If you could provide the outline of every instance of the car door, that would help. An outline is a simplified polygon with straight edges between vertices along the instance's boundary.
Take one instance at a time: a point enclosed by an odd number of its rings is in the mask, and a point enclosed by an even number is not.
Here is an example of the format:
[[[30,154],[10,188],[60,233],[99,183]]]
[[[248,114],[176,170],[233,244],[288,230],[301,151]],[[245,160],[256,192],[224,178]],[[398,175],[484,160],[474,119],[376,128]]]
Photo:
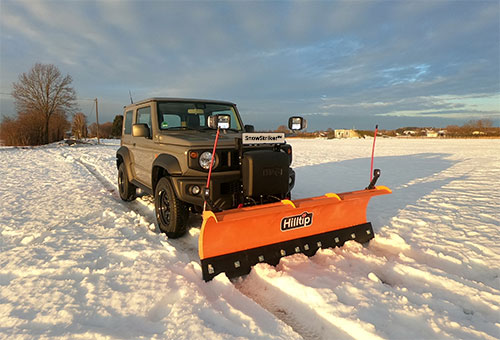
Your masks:
[[[147,124],[149,128],[150,133],[148,137],[133,137],[135,146],[134,148],[135,168],[137,177],[140,182],[148,187],[151,187],[151,170],[154,159],[154,148],[155,146],[152,137],[151,103],[137,108],[136,113],[136,124]]]
[[[134,165],[133,145],[134,141],[132,135],[133,114],[133,110],[131,109],[124,112],[124,121],[122,129],[121,145],[127,147],[129,151],[131,159],[130,158],[132,169],[132,173],[135,174]],[[135,178],[130,178],[133,179]]]

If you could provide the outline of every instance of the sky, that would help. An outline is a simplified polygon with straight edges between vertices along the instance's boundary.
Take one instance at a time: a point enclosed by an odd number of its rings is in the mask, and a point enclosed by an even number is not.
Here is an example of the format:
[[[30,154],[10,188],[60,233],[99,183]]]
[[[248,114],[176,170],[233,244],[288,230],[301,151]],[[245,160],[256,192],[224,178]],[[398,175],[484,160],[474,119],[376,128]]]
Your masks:
[[[255,1],[40,1],[0,0],[0,115],[15,115],[15,107],[11,93],[13,84],[23,72],[28,72],[35,63],[54,64],[65,74],[71,75],[78,98],[78,109],[88,116],[89,122],[96,121],[92,98],[99,98],[99,122],[110,121],[130,103],[129,90],[134,101],[156,96],[216,99],[236,102],[245,124],[253,124],[258,129],[273,129],[286,123],[289,116],[300,115],[308,119],[308,131],[331,128],[373,129],[374,125],[388,129],[406,126],[428,126],[443,127],[478,119],[491,119],[496,126],[500,126],[500,1],[433,1]]]

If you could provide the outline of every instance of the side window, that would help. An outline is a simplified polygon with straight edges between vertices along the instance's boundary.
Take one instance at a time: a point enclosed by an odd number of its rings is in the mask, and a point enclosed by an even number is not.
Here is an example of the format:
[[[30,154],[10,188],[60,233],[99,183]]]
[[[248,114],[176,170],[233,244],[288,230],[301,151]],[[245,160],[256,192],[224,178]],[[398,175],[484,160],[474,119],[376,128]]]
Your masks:
[[[131,134],[132,128],[132,111],[127,111],[125,115],[125,125],[124,134]]]
[[[139,108],[137,111],[137,119],[136,123],[139,124],[147,124],[151,132],[152,125],[151,122],[151,107],[148,106],[148,107]]]

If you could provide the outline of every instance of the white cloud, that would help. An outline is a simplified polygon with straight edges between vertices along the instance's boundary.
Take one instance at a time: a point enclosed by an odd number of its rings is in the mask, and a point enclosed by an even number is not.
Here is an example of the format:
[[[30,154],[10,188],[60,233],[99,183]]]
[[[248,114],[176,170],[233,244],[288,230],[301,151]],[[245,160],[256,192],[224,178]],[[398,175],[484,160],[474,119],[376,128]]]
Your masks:
[[[420,80],[429,72],[430,65],[426,64],[421,64],[417,65],[413,65],[394,67],[389,68],[385,69],[380,72],[383,77],[392,85],[397,85],[407,83],[412,83],[416,82]]]

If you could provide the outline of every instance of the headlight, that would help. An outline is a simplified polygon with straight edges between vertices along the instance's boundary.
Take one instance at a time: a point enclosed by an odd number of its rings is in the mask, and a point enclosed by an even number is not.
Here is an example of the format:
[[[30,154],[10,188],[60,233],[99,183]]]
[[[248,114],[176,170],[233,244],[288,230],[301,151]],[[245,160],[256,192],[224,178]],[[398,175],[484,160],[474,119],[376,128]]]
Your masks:
[[[199,158],[199,164],[203,169],[207,170],[211,167],[210,166],[212,155],[212,153],[207,151],[202,153]],[[216,167],[216,163],[214,158],[214,162],[213,167],[214,169]]]

